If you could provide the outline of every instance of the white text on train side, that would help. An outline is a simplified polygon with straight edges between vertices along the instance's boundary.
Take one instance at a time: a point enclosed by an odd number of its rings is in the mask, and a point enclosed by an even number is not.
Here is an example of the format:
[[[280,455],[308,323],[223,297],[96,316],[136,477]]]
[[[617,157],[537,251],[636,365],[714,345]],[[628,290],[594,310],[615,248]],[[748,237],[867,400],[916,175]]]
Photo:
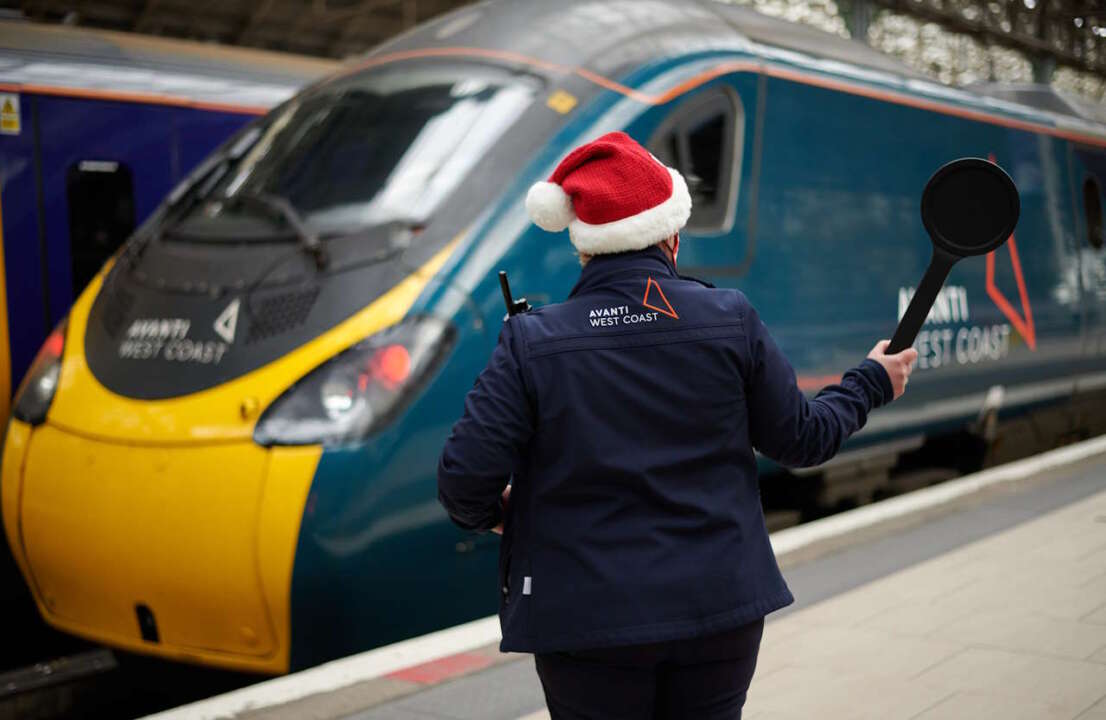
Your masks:
[[[204,364],[218,364],[229,347],[227,343],[215,341],[194,341],[187,338],[180,338],[167,341],[155,340],[126,340],[119,345],[118,356],[123,359],[146,360],[158,358],[175,362],[192,362]]]
[[[119,344],[118,355],[121,359],[138,360],[160,359],[172,362],[184,362],[206,364],[219,364],[229,347],[228,343],[211,340],[194,340],[187,337],[190,327],[190,320],[182,318],[140,318],[132,322],[127,331],[127,338]]]
[[[989,360],[999,360],[1009,354],[1011,326],[1005,323],[992,325],[980,326],[963,326],[957,329],[949,328],[920,331],[913,347],[918,351],[918,369],[929,369],[954,364],[967,365]]]
[[[964,286],[947,285],[941,289],[925,321],[925,325],[964,322],[969,321],[969,312],[967,290]],[[898,294],[898,317],[901,321],[915,292],[915,287],[900,287]]]
[[[127,331],[127,339],[158,340],[178,339],[186,337],[190,326],[190,320],[183,318],[138,318],[133,321]]]
[[[927,317],[923,331],[919,332],[913,346],[918,352],[918,370],[932,369],[952,365],[971,365],[986,361],[1000,360],[1009,354],[1012,328],[1010,324],[1002,323],[987,325],[961,325],[957,327],[940,327],[967,323],[970,319],[968,292],[965,286],[949,285],[942,288]],[[901,320],[915,292],[914,287],[900,287],[898,293],[898,316]]]

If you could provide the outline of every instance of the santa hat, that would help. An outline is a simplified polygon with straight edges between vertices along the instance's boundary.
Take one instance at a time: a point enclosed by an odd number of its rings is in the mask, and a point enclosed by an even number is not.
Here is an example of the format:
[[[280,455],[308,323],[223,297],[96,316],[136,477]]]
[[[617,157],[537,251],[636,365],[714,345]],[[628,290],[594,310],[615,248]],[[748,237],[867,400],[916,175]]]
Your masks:
[[[677,171],[664,165],[624,132],[612,132],[575,149],[562,160],[548,180],[535,183],[527,193],[526,207],[531,219],[540,227],[553,233],[569,228],[571,241],[578,251],[589,255],[615,253],[644,249],[677,233],[687,222],[691,208],[691,199],[684,179]]]

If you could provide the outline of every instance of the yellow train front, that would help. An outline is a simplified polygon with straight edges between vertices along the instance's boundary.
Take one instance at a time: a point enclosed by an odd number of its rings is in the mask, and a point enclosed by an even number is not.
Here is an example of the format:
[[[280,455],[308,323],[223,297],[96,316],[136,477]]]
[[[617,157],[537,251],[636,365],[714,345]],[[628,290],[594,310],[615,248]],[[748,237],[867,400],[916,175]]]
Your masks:
[[[49,336],[18,397],[3,456],[3,506],[10,543],[45,618],[55,627],[118,647],[246,670],[282,672],[289,668],[292,572],[302,516],[319,510],[309,495],[323,452],[321,441],[268,447],[254,438],[267,427],[279,436],[283,420],[298,412],[297,380],[309,388],[321,374],[333,385],[352,367],[354,384],[323,390],[334,403],[353,396],[382,410],[411,376],[432,364],[443,326],[428,319],[382,331],[402,319],[441,255],[354,315],[296,350],[236,379],[205,390],[155,400],[126,397],[110,390],[90,366],[97,323],[105,320],[96,305],[116,297],[97,280],[72,309],[68,322]],[[159,343],[166,362],[207,363],[205,352],[226,352],[219,340],[191,340],[201,334],[187,320],[138,318],[122,329],[124,352],[146,353]],[[232,342],[246,323],[226,315],[206,327],[214,335],[217,323]],[[381,539],[347,537],[346,542],[387,547],[389,533],[402,535],[402,528],[375,528]],[[379,637],[385,639],[427,626],[388,622]],[[371,477],[336,475],[334,479],[355,489],[369,487]],[[339,622],[343,599],[316,595]],[[388,489],[375,488],[367,502],[388,501]],[[321,650],[327,657],[365,644],[359,635],[357,645]],[[267,425],[258,426],[259,409],[272,408]],[[436,546],[453,552],[454,539]]]

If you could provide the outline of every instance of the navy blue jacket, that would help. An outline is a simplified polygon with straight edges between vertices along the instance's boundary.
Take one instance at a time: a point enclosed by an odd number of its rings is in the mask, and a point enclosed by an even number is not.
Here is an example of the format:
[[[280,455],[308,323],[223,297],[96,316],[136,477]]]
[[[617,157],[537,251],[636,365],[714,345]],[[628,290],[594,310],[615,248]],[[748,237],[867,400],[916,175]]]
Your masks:
[[[466,398],[464,415],[454,426],[439,461],[439,499],[455,522],[465,529],[486,530],[505,520],[499,563],[501,650],[537,653],[682,639],[724,631],[754,620],[794,601],[776,565],[761,510],[754,448],[786,466],[809,466],[831,459],[848,436],[863,426],[870,410],[893,399],[889,377],[879,364],[868,359],[810,400],[797,387],[794,372],[743,294],[679,277],[659,249],[594,257],[567,300],[507,320],[493,355]],[[501,492],[513,476],[512,494],[505,514],[500,503]]]

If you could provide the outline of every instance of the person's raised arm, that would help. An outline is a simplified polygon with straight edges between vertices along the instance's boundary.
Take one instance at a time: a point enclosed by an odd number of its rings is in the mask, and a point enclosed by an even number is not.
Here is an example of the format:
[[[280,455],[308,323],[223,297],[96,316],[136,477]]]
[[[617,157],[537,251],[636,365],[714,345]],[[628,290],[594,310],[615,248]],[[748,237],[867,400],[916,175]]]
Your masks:
[[[912,348],[892,356],[884,353],[888,340],[881,341],[858,366],[846,372],[839,383],[825,387],[813,399],[808,399],[798,387],[794,371],[753,308],[748,306],[743,321],[748,344],[749,362],[745,384],[750,433],[754,447],[773,460],[790,467],[802,467],[820,464],[833,457],[847,438],[863,426],[870,411],[899,397],[903,392],[917,354]]]
[[[455,424],[442,452],[438,466],[438,497],[453,521],[462,528],[481,531],[498,530],[502,520],[501,498],[512,474],[516,469],[534,428],[533,409],[525,388],[520,360],[521,352],[515,332],[522,332],[512,326],[521,321],[512,319],[504,324],[498,343],[487,365],[466,397],[464,414]]]

